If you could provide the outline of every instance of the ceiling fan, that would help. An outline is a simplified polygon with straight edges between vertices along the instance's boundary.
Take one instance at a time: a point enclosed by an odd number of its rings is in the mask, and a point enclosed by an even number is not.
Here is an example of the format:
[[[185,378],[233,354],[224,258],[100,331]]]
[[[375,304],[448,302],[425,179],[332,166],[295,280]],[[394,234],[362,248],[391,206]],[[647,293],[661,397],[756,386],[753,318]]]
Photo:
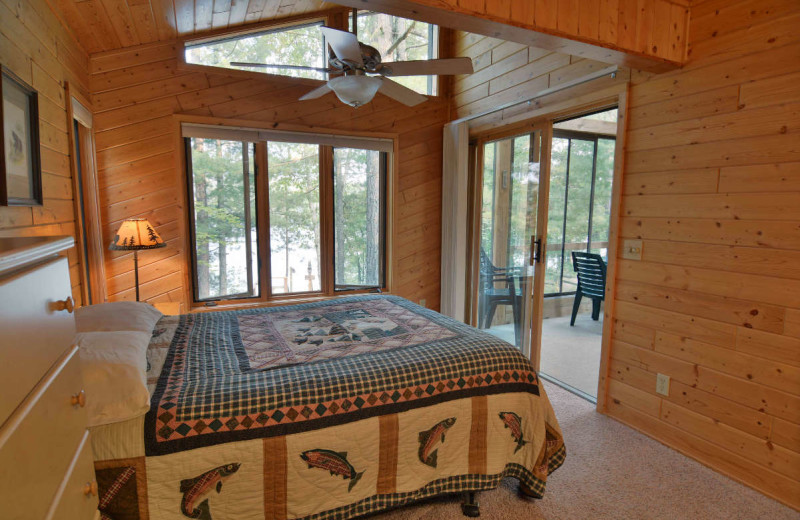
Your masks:
[[[420,94],[390,79],[398,76],[471,74],[473,70],[471,58],[460,58],[389,62],[383,63],[378,49],[358,41],[357,34],[322,26],[321,30],[332,51],[327,68],[293,65],[231,62],[231,66],[244,67],[276,68],[317,71],[327,73],[342,74],[332,78],[325,84],[299,98],[301,100],[315,99],[333,91],[342,102],[354,107],[358,107],[370,102],[378,91],[408,106],[414,106],[427,100],[426,96]]]

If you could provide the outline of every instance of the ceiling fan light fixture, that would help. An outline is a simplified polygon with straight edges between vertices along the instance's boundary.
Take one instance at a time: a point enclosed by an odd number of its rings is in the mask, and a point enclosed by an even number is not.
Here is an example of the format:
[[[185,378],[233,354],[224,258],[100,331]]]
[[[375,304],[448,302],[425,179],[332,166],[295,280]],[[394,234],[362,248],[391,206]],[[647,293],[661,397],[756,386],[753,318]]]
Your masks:
[[[381,78],[362,75],[346,75],[333,78],[328,82],[328,85],[342,102],[355,108],[359,107],[371,101],[376,94],[382,83]]]

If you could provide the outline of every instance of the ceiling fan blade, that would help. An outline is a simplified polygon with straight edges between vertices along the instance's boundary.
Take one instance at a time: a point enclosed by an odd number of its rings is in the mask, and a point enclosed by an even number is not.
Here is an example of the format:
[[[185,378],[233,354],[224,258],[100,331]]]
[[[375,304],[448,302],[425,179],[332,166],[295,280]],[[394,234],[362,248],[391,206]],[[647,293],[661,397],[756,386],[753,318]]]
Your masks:
[[[383,77],[379,92],[408,106],[414,106],[426,101],[428,98],[390,79]]]
[[[473,73],[473,67],[471,58],[462,57],[460,58],[391,62],[382,63],[383,67],[378,71],[382,74],[391,77],[417,75],[446,75],[469,74]]]
[[[322,26],[320,28],[328,43],[331,47],[338,58],[343,60],[347,60],[363,66],[363,61],[360,46],[356,36],[352,33]]]
[[[305,70],[316,71],[325,73],[330,72],[330,69],[322,68],[318,67],[276,64],[251,63],[247,62],[231,62],[230,65],[236,67],[244,67],[267,68],[278,68],[294,70]]]
[[[315,99],[321,97],[326,94],[332,90],[327,83],[307,93],[298,99],[303,100]]]

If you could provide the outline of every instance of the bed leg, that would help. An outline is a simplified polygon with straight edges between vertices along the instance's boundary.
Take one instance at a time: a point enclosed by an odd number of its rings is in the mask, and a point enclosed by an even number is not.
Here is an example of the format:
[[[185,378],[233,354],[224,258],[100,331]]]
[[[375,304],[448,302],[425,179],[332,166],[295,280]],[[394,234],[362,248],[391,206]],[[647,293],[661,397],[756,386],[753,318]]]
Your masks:
[[[542,498],[536,495],[533,491],[521,482],[520,481],[519,488],[519,495],[523,498],[529,500],[538,500]]]
[[[462,512],[464,516],[469,517],[479,517],[480,515],[479,505],[476,499],[476,491],[464,492],[464,499],[461,505]]]

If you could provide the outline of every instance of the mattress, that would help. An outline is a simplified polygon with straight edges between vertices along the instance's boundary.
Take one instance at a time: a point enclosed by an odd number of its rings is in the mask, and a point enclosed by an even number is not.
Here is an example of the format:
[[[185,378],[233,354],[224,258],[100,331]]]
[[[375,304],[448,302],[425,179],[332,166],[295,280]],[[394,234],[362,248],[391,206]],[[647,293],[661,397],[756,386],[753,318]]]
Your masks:
[[[346,519],[402,505],[437,494],[492,489],[506,476],[518,478],[526,494],[542,497],[549,474],[563,463],[566,452],[557,420],[538,377],[528,360],[515,348],[490,335],[395,296],[369,295],[291,306],[162,317],[156,325],[147,353],[152,408],[144,417],[94,428],[92,436],[102,515],[115,519]]]

